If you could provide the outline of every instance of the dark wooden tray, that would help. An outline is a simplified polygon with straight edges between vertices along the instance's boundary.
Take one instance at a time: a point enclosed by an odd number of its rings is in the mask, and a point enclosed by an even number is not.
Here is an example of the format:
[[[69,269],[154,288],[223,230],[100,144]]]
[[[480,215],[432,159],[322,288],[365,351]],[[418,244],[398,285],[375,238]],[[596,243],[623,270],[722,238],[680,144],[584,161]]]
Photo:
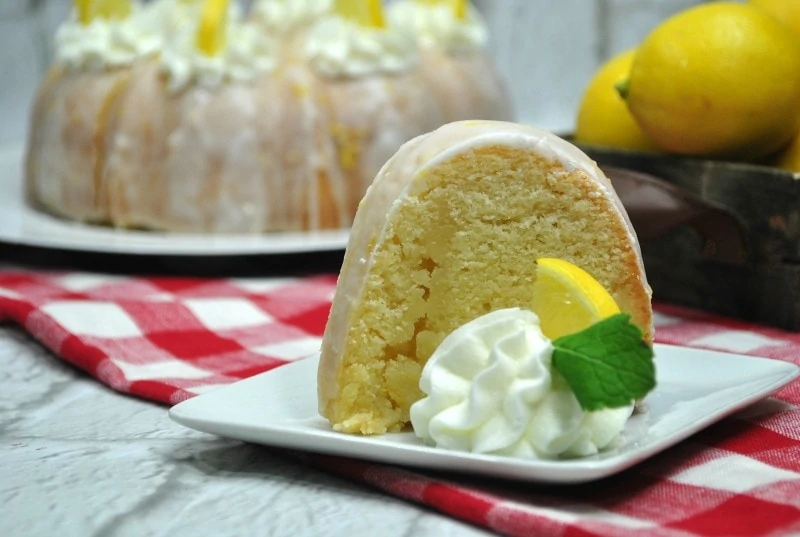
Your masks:
[[[723,260],[716,257],[708,241],[688,225],[677,226],[658,237],[643,238],[641,242],[647,273],[656,299],[707,310],[792,331],[800,331],[800,174],[793,174],[765,166],[616,150],[589,146],[580,147],[603,168],[620,168],[644,173],[662,180],[692,196],[724,209],[737,221],[745,241],[746,255],[739,261]]]

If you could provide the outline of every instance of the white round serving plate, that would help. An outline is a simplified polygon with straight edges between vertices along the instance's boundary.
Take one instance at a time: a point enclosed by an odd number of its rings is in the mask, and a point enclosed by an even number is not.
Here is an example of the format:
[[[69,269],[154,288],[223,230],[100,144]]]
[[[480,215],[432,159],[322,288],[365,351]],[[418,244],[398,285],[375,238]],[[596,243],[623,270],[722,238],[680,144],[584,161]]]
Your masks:
[[[117,253],[145,255],[201,256],[272,254],[290,254],[342,250],[346,247],[349,230],[340,230],[309,232],[281,232],[253,235],[207,235],[170,233],[117,229],[68,221],[54,217],[31,208],[24,202],[22,165],[23,149],[21,145],[0,146],[0,242],[29,246],[99,253]]]

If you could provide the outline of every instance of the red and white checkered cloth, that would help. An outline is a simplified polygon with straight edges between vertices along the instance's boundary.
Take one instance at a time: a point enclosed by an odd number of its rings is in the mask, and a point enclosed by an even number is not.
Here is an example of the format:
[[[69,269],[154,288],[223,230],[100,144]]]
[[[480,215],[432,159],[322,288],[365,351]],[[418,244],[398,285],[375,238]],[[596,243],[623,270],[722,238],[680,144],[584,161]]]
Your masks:
[[[788,386],[773,397],[711,427],[675,447],[619,475],[586,485],[554,487],[481,480],[471,477],[414,473],[394,467],[317,455],[299,455],[307,463],[507,535],[607,536],[612,535],[717,536],[800,535],[800,380]],[[58,355],[115,389],[168,405],[312,354],[318,349],[335,285],[335,276],[294,279],[239,280],[135,278],[70,273],[54,274],[0,272],[0,320],[14,320]],[[657,341],[769,357],[800,364],[800,336],[668,306],[657,306]]]

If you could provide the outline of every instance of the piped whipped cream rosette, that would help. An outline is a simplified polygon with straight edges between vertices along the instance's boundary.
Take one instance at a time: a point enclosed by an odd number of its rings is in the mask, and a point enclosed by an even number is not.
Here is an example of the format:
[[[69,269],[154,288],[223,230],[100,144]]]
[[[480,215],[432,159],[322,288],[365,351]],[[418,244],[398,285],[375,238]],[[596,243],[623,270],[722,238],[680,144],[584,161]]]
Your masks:
[[[579,331],[550,340],[543,332],[539,316],[532,311],[511,308],[493,311],[461,326],[445,338],[423,368],[419,387],[426,396],[411,406],[410,417],[415,433],[428,444],[445,449],[527,458],[548,459],[590,456],[618,445],[627,420],[633,413],[636,401],[644,397],[656,385],[652,349],[643,339],[642,331],[631,323],[628,314],[612,314]],[[574,289],[598,295],[598,288],[592,288],[592,280],[583,280]],[[566,299],[569,295],[552,282],[546,284],[552,293]],[[580,274],[579,278],[591,278],[573,266],[560,275]],[[569,266],[561,261],[554,265],[546,260],[541,265],[551,268]],[[552,300],[537,300],[535,305],[550,304],[553,313]],[[591,303],[607,300],[605,296],[592,296]],[[548,330],[557,325],[549,321]]]
[[[392,26],[414,35],[420,46],[424,48],[437,48],[452,52],[480,50],[486,46],[489,34],[487,26],[481,14],[465,0],[455,2],[451,0],[402,0],[392,4],[386,12]]]
[[[263,26],[270,32],[284,33],[294,31],[311,25],[333,11],[334,0],[258,0],[253,4],[252,16],[255,21]]]
[[[413,35],[399,28],[386,24],[380,2],[376,0],[357,2],[336,0],[334,14],[318,22],[309,32],[305,46],[305,55],[317,72],[328,77],[361,77],[376,74],[390,74],[403,72],[416,65],[419,61],[418,48]]]
[[[464,325],[448,336],[427,363],[421,376],[420,387],[427,396],[411,406],[411,420],[415,433],[427,443],[441,448],[478,453],[542,459],[589,456],[616,445],[627,421],[634,409],[634,401],[654,387],[652,353],[646,345],[641,345],[641,332],[629,323],[626,315],[618,315],[600,323],[592,329],[605,335],[610,348],[632,344],[638,356],[631,361],[618,355],[597,371],[589,371],[585,362],[596,360],[596,355],[571,356],[585,346],[595,346],[598,354],[617,351],[597,348],[597,334],[591,333],[572,335],[554,342],[542,335],[537,314],[514,308],[495,311]],[[621,378],[633,375],[642,369],[641,382],[623,382]],[[614,362],[626,362],[627,367],[608,377]],[[574,381],[576,369],[583,380]],[[609,390],[610,400],[601,394]]]
[[[170,40],[184,32],[189,31],[196,26],[198,18],[201,16],[206,4],[206,0],[151,0],[149,6],[159,13],[162,33]],[[242,18],[244,14],[239,2],[232,1],[228,3],[228,19],[237,20]]]
[[[157,54],[163,46],[163,39],[159,25],[159,14],[154,8],[125,0],[111,2],[84,2],[74,9],[70,18],[59,27],[55,39],[57,60],[72,69],[92,69],[97,70],[129,66],[141,59]],[[102,9],[96,9],[98,3]]]
[[[248,82],[261,74],[272,70],[276,63],[276,47],[272,40],[253,24],[242,20],[229,7],[229,0],[206,0],[196,25],[183,31],[165,47],[161,60],[161,67],[168,80],[168,89],[172,92],[178,92],[195,83],[207,88],[214,88],[226,82]]]

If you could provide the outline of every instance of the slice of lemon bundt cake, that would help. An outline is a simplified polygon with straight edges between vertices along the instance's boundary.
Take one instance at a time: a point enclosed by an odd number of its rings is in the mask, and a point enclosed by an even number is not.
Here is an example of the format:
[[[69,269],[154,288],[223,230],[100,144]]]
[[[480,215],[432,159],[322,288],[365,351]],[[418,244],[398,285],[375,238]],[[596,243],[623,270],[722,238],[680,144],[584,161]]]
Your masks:
[[[409,407],[423,396],[418,386],[421,371],[429,357],[446,336],[461,325],[496,309],[527,306],[531,303],[538,257],[560,258],[585,269],[608,290],[623,312],[628,313],[651,342],[653,333],[650,294],[635,233],[608,179],[585,154],[559,137],[533,127],[501,122],[470,121],[453,123],[410,141],[383,167],[358,208],[323,342],[318,376],[319,410],[339,431],[366,434],[401,430],[409,420]]]

